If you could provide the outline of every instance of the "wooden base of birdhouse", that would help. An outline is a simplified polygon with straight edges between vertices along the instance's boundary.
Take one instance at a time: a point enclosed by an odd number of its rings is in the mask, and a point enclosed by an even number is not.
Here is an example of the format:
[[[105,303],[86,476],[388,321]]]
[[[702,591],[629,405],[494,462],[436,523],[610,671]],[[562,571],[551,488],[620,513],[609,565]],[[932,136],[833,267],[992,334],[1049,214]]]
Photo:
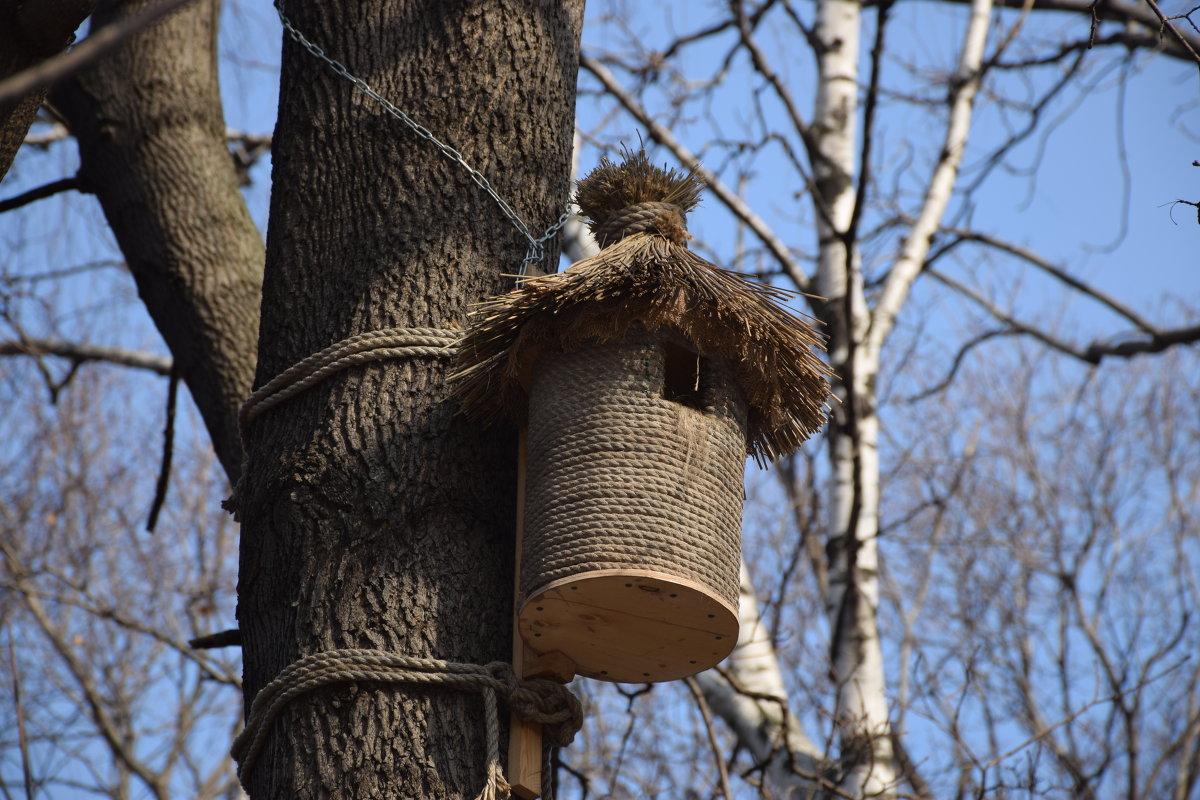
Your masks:
[[[599,570],[554,581],[535,591],[520,609],[518,622],[521,635],[530,648],[539,653],[558,651],[575,663],[577,673],[596,679],[618,682],[657,682],[684,678],[714,666],[731,652],[738,638],[738,612],[712,590],[684,578],[650,570]]]

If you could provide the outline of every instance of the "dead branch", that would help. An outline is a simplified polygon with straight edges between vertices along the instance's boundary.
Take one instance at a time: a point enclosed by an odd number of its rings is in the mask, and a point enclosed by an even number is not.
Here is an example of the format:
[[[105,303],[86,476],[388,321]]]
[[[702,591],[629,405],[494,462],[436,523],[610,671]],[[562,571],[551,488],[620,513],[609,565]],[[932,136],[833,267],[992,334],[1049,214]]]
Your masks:
[[[0,356],[52,356],[64,358],[77,365],[87,362],[102,362],[139,369],[145,369],[164,376],[170,376],[173,361],[169,358],[121,348],[77,343],[41,338],[24,338],[20,340],[0,341]]]
[[[696,703],[704,722],[708,740],[718,773],[721,793],[725,800],[732,800],[733,796],[729,781],[728,771],[723,757],[720,743],[717,738],[714,727],[713,716],[703,693],[694,677],[687,677],[685,682]]]
[[[78,175],[72,177],[64,178],[27,191],[8,199],[0,200],[0,213],[7,212],[66,191],[85,191],[84,184]]]
[[[654,120],[647,110],[621,86],[610,70],[597,60],[585,54],[580,54],[580,65],[600,81],[608,92],[645,128],[651,139],[670,150],[683,166],[693,170],[719,200],[759,238],[783,268],[800,292],[809,291],[809,279],[792,256],[788,248],[754,211],[713,173],[702,165],[694,154],[675,138],[669,130]]]

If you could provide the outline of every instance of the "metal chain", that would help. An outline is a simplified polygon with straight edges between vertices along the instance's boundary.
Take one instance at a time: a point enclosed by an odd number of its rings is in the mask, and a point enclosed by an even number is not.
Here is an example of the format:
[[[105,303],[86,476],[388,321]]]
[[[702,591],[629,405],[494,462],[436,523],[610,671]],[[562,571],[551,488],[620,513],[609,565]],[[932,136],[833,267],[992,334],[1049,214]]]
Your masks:
[[[517,273],[519,281],[524,278],[531,264],[543,262],[545,256],[545,243],[555,237],[573,215],[569,208],[539,237],[535,238],[528,227],[515,211],[492,186],[486,177],[468,163],[460,152],[436,138],[429,130],[415,121],[402,110],[381,95],[362,79],[352,74],[344,64],[326,54],[323,49],[304,36],[291,22],[282,10],[281,4],[277,2],[276,9],[283,27],[293,39],[314,56],[323,61],[338,75],[346,79],[359,91],[374,101],[388,113],[402,122],[419,136],[436,146],[446,157],[460,165],[477,185],[493,198],[506,218],[516,227],[529,243],[526,253]]]

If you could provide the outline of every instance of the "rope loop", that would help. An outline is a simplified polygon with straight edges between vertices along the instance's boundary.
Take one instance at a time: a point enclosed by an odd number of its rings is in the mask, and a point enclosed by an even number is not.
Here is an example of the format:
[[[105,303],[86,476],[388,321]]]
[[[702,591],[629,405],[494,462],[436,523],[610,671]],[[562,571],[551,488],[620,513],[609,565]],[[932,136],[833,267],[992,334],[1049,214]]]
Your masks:
[[[255,696],[243,730],[234,741],[231,754],[238,763],[238,779],[245,785],[268,738],[273,722],[291,700],[314,689],[334,683],[365,682],[388,684],[439,685],[449,688],[479,693],[484,700],[486,745],[486,784],[475,800],[497,800],[510,794],[499,760],[500,725],[497,710],[497,695],[521,717],[543,725],[545,742],[548,746],[559,747],[569,744],[582,726],[583,719],[581,702],[566,686],[551,679],[520,680],[509,663],[497,661],[484,665],[411,657],[385,651],[366,649],[342,649],[312,654],[301,658],[285,668]]]
[[[331,375],[347,367],[391,359],[419,357],[434,358],[452,358],[464,333],[458,329],[422,328],[394,328],[369,331],[352,336],[333,344],[293,365],[254,392],[240,407],[238,415],[238,431],[243,453],[242,473],[230,496],[221,505],[237,517],[243,485],[249,472],[249,448],[246,434],[249,423],[262,413],[315,385]]]
[[[595,230],[595,236],[599,245],[604,248],[628,236],[642,232],[652,232],[661,234],[678,244],[683,244],[690,235],[686,231],[684,211],[674,203],[655,201],[647,201],[628,206],[606,221]]]
[[[245,426],[255,417],[283,401],[300,393],[347,366],[394,358],[417,356],[434,357],[452,357],[462,332],[457,330],[432,328],[390,328],[360,333],[333,344],[293,365],[254,392],[240,408],[238,420],[245,446]]]

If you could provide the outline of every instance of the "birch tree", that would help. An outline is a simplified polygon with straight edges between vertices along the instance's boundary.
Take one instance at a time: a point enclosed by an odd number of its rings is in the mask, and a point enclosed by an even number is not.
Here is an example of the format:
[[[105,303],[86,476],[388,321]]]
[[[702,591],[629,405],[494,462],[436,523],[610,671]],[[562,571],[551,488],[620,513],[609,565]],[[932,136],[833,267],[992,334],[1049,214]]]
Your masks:
[[[901,92],[888,79],[904,68],[888,60],[888,36],[901,9],[882,2],[869,11],[860,4],[826,0],[805,11],[786,3],[729,3],[726,13],[675,36],[648,36],[634,21],[623,22],[621,45],[585,52],[581,62],[599,92],[636,122],[673,160],[701,171],[714,197],[738,221],[739,234],[754,242],[757,269],[809,294],[814,315],[826,322],[838,401],[825,443],[829,458],[821,588],[829,624],[829,662],[838,747],[831,771],[814,775],[814,751],[805,738],[785,744],[783,714],[766,712],[772,704],[744,686],[739,705],[719,702],[743,746],[756,754],[765,740],[773,743],[775,757],[789,749],[796,765],[790,780],[774,773],[771,790],[815,792],[833,775],[834,792],[853,797],[882,796],[926,786],[897,745],[879,626],[880,425],[878,389],[884,379],[885,350],[916,282],[946,250],[964,241],[980,242],[1049,270],[1073,289],[1101,302],[1135,325],[1147,351],[1198,338],[1194,323],[1166,331],[1022,248],[974,230],[952,230],[980,183],[1015,145],[1038,130],[1044,108],[1081,69],[1083,47],[1099,43],[1157,47],[1194,69],[1196,36],[1183,18],[1168,21],[1157,7],[1120,6],[1112,14],[1125,28],[1081,20],[1059,42],[1044,43],[1039,15],[1048,10],[1085,10],[1033,3],[1016,15],[998,13],[989,0],[974,0],[962,9],[953,67],[927,84],[914,65],[907,96],[926,98],[940,91],[945,100],[913,100],[931,111],[917,150],[930,141],[917,190],[903,197],[884,194],[873,171],[884,157],[879,108]],[[758,153],[776,148],[794,172],[798,194],[807,195],[816,232],[812,251],[789,245],[719,173],[705,166],[719,161],[750,174]],[[989,136],[982,173],[964,182],[962,171],[980,90],[1004,70],[1039,64],[1057,64],[1059,73],[1025,103],[1028,126],[998,140]],[[969,287],[937,275],[1001,322],[1005,334],[1025,334],[1088,364],[1125,352],[1108,341],[1073,345],[1036,326],[1023,323]],[[751,87],[741,126],[702,111],[742,61]],[[708,75],[687,70],[686,52],[701,42],[724,55]],[[707,124],[714,140],[700,158],[677,133],[682,122],[690,131]],[[802,41],[813,66],[811,83],[786,79]],[[864,244],[877,252],[869,275],[862,264]],[[813,96],[811,113],[806,118],[799,98]],[[596,128],[589,137],[603,142],[608,128]],[[880,266],[880,240],[890,254]],[[761,767],[773,759],[755,755]]]

